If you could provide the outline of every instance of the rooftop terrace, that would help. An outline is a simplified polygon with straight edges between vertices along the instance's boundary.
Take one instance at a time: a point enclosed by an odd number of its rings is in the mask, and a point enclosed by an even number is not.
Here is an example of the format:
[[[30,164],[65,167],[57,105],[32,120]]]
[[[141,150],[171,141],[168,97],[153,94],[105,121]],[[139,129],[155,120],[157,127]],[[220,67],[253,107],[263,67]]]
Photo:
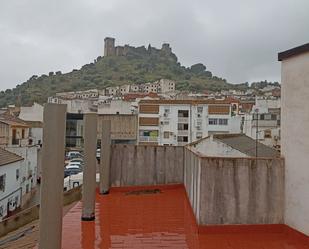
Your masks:
[[[140,248],[186,248],[213,249],[217,248],[224,249],[240,249],[245,248],[274,249],[278,248],[309,249],[309,238],[302,235],[284,225],[266,225],[236,226],[198,226],[195,219],[183,185],[158,185],[160,186],[137,187],[129,187],[111,188],[110,195],[96,195],[96,221],[81,221],[82,203],[78,202],[63,219],[63,231],[62,248],[67,249]]]

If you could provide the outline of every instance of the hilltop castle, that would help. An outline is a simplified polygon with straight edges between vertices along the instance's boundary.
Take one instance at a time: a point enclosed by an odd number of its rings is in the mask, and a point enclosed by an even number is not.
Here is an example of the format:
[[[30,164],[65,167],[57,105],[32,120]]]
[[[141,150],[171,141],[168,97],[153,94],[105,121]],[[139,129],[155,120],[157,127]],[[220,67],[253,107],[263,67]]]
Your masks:
[[[115,38],[107,37],[104,40],[104,56],[125,56],[129,53],[128,52],[135,50],[143,50],[147,51],[145,47],[144,46],[138,47],[137,48],[132,46],[127,45],[121,46],[116,46],[115,48]],[[167,43],[163,43],[160,51],[164,52],[169,54],[172,53],[172,50],[169,44]],[[148,51],[151,52],[151,50],[159,50],[150,46],[148,46]]]

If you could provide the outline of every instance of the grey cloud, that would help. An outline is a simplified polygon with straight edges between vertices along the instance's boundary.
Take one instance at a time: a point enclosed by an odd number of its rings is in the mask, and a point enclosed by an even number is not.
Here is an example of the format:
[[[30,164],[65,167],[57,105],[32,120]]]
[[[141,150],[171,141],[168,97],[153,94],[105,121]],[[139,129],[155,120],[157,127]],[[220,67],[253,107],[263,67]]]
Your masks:
[[[307,12],[309,5],[308,0],[271,0],[265,1],[251,0],[219,1],[193,0],[189,1],[165,0],[133,0],[129,1],[123,0],[104,1],[100,0],[56,0],[52,1],[42,0],[13,0],[2,2],[0,8],[0,89],[12,88],[25,81],[33,74],[40,74],[58,70],[66,72],[90,62],[95,58],[103,53],[103,40],[105,36],[114,36],[118,44],[146,45],[150,43],[154,46],[160,47],[163,41],[169,42],[177,55],[181,63],[187,66],[199,62],[204,63],[215,75],[226,78],[230,82],[236,83],[257,80],[280,80],[280,65],[276,60],[277,52],[308,42],[309,38],[308,28],[309,18]]]

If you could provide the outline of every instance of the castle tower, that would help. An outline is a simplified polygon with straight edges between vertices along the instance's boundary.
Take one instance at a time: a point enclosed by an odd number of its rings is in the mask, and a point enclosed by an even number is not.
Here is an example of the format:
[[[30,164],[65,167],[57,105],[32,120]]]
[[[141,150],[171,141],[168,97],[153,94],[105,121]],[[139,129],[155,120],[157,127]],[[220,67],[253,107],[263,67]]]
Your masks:
[[[162,49],[161,50],[168,54],[169,54],[173,51],[172,50],[169,43],[163,43],[162,45]]]
[[[111,56],[115,55],[115,38],[107,37],[104,40],[104,56]]]

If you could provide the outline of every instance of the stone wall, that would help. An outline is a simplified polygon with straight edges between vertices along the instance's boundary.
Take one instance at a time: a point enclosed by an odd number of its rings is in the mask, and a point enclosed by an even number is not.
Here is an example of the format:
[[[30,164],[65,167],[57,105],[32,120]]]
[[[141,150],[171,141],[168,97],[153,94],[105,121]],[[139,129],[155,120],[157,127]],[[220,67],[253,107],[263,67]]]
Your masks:
[[[284,209],[284,161],[280,158],[261,158],[257,160],[253,158],[204,157],[203,157],[185,148],[185,176],[184,181],[188,196],[199,225],[220,224],[272,224],[283,223]]]
[[[183,183],[184,153],[184,147],[172,146],[154,146],[126,145],[118,144],[116,145],[112,145],[111,156],[111,173],[110,178],[111,182],[111,186],[126,186],[149,185],[169,184],[176,183]]]

